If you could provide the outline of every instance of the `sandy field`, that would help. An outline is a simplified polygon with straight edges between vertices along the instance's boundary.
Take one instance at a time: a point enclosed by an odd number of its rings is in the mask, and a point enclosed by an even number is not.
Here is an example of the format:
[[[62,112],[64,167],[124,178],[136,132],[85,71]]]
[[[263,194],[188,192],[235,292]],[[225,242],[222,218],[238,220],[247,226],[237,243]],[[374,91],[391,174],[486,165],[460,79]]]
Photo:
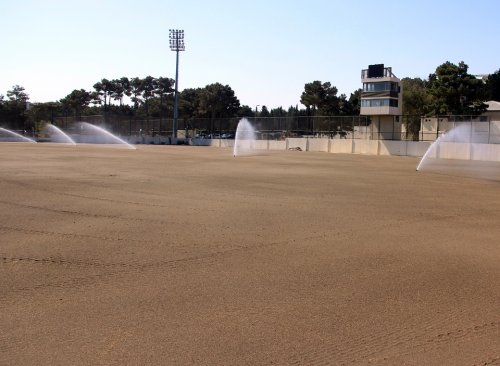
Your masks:
[[[0,365],[482,365],[500,365],[500,180],[415,171],[418,158],[347,155],[293,151],[267,152],[262,155],[234,158],[228,149],[181,146],[138,146],[138,151],[106,146],[2,143],[0,149]]]

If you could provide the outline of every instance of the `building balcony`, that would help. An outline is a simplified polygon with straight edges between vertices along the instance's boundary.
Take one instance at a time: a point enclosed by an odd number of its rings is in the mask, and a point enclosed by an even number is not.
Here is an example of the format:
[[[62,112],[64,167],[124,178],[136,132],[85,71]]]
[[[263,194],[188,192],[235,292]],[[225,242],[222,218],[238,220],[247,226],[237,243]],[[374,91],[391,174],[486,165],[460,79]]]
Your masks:
[[[361,106],[360,111],[360,115],[367,115],[371,116],[384,115],[392,115],[396,116],[401,114],[401,109],[398,107],[387,106],[383,106],[365,107]]]

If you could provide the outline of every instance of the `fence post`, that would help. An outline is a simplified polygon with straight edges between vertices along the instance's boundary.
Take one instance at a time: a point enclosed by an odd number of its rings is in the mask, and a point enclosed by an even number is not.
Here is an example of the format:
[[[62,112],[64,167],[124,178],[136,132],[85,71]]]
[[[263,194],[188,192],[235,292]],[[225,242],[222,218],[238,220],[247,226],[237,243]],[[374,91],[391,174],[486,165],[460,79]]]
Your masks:
[[[436,134],[436,141],[439,137],[439,128],[440,118],[437,118]]]
[[[473,120],[471,116],[470,118],[470,133],[469,150],[469,160],[472,160],[473,154]]]
[[[352,135],[351,139],[354,140],[355,130],[355,126],[354,122],[355,118],[353,115],[352,120],[352,132],[351,136]],[[358,121],[359,122],[359,118]],[[359,123],[357,124],[359,125]]]
[[[423,128],[423,119],[421,115],[420,118],[420,128],[421,134],[422,136],[421,141],[424,141]]]
[[[470,126],[470,141],[468,142],[472,143],[473,141],[472,142],[473,136],[473,122],[471,117]]]
[[[395,124],[395,120],[396,116],[393,116],[393,120],[392,133],[392,140],[394,140],[394,136]]]
[[[491,125],[491,121],[489,118],[488,120],[488,137],[487,142],[489,145],[490,141]]]

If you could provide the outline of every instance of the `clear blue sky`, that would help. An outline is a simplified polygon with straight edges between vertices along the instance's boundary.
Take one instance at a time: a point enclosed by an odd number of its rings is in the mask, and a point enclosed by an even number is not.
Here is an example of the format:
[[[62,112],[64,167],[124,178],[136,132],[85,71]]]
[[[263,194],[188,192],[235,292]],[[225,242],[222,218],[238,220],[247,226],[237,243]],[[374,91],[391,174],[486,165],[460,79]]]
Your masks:
[[[241,103],[252,107],[265,105],[269,108],[298,104],[305,84],[314,80],[329,81],[347,96],[361,86],[359,71],[370,64],[381,63],[390,66],[398,77],[426,77],[445,61],[457,62],[464,60],[472,74],[492,73],[500,69],[499,27],[500,1],[492,0],[422,0],[416,1],[260,0],[247,1],[225,0],[178,0],[174,1],[96,0],[77,1],[71,0],[0,0],[1,63],[0,94],[5,94],[15,84],[24,86],[32,102],[56,101],[77,89],[93,90],[92,85],[103,78],[159,76],[175,78],[175,53],[169,50],[169,28],[185,29],[186,51],[180,54],[179,89],[198,87],[217,82],[231,86]]]

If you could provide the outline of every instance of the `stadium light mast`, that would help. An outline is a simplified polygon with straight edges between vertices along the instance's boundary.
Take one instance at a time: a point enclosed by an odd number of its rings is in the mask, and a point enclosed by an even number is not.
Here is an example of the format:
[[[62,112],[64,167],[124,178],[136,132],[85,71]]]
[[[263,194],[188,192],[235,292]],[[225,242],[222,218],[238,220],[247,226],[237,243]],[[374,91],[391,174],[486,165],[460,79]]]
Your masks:
[[[170,40],[170,47],[171,51],[176,51],[176,65],[175,86],[174,109],[173,128],[172,137],[177,139],[177,131],[178,109],[178,79],[179,57],[179,51],[185,51],[184,38],[184,30],[172,29],[169,30],[170,34],[169,36]]]

